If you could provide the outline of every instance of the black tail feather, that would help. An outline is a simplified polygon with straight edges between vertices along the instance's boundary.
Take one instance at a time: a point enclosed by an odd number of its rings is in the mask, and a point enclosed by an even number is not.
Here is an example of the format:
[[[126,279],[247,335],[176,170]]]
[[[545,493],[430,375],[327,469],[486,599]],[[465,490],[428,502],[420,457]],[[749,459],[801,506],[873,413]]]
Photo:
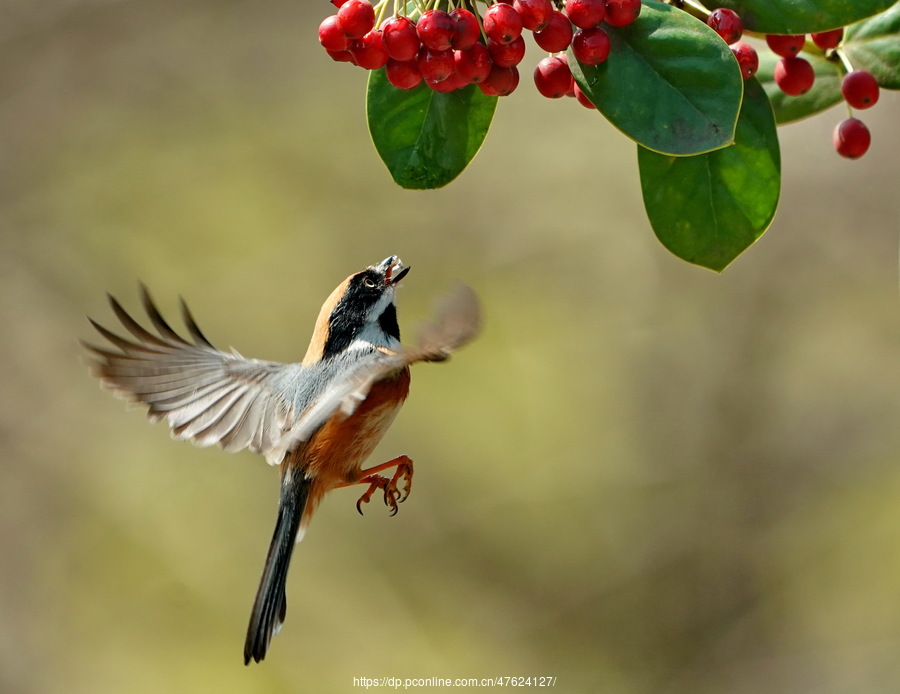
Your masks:
[[[277,521],[259,587],[253,607],[247,633],[244,650],[245,666],[252,659],[258,663],[265,657],[271,639],[283,622],[286,614],[286,578],[298,530],[309,493],[310,481],[302,472],[295,472],[288,468],[282,478],[281,495]]]

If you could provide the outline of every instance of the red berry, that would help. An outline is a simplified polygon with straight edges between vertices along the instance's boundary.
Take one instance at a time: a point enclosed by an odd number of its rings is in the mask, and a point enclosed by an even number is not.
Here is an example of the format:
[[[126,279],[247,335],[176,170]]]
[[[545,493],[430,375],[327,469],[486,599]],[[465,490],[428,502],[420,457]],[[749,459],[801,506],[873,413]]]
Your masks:
[[[861,157],[868,150],[871,140],[870,132],[863,122],[855,118],[849,118],[838,124],[833,133],[833,141],[837,153],[844,157],[854,159]]]
[[[739,16],[735,11],[725,8],[720,8],[713,11],[707,19],[707,24],[729,45],[735,43],[741,38],[743,30],[742,22]]]
[[[353,55],[358,66],[368,70],[373,70],[381,68],[386,64],[389,57],[383,43],[383,37],[381,29],[371,31],[359,39],[353,42],[351,46],[350,51]]]
[[[437,82],[430,82],[426,80],[426,83],[428,87],[437,92],[446,93],[454,91],[470,84],[455,71],[445,79]]]
[[[606,60],[610,51],[610,41],[606,32],[598,27],[588,29],[579,29],[575,34],[572,44],[573,53],[577,60],[588,65],[598,65]]]
[[[836,48],[840,43],[843,38],[843,29],[839,28],[831,31],[811,34],[811,38],[816,45],[824,50]]]
[[[433,50],[440,51],[451,49],[453,39],[456,35],[456,23],[447,12],[440,10],[427,10],[419,19],[417,25],[417,34],[423,45]]]
[[[519,64],[525,55],[526,47],[524,39],[521,35],[519,38],[512,42],[507,44],[498,43],[492,39],[488,39],[487,48],[493,63],[500,67],[511,67]]]
[[[339,8],[348,1],[346,0],[330,0],[333,5],[338,8]]]
[[[457,8],[450,12],[450,17],[456,22],[456,30],[452,42],[453,49],[465,50],[477,43],[481,35],[480,25],[475,15],[469,10],[462,8]]]
[[[774,78],[781,91],[790,96],[796,96],[804,94],[812,87],[815,77],[814,69],[808,61],[801,57],[783,58],[775,65]]]
[[[588,109],[592,109],[596,110],[596,106],[592,103],[585,93],[581,90],[577,83],[573,82],[574,95],[578,102]]]
[[[564,55],[544,57],[537,65],[534,72],[534,81],[539,92],[544,96],[550,98],[561,98],[571,89],[573,81],[572,75]]]
[[[345,35],[336,15],[332,15],[323,20],[318,29],[318,36],[321,44],[327,51],[338,51],[347,50],[352,40]]]
[[[491,70],[487,78],[478,84],[482,92],[490,96],[505,96],[513,92],[519,84],[519,74],[516,67],[502,68],[498,66],[492,66]]]
[[[445,81],[450,83],[453,89],[461,89],[468,86],[470,83],[456,71]]]
[[[415,23],[407,17],[401,16],[396,16],[389,19],[382,25],[383,39],[384,45],[389,57],[397,61],[409,61],[415,58],[420,47],[420,41],[418,37]]]
[[[805,35],[775,35],[771,34],[766,36],[766,41],[770,49],[778,55],[787,58],[794,57],[801,49],[805,42]]]
[[[553,10],[553,6],[551,0],[514,0],[513,6],[521,17],[523,28],[532,31],[537,31],[545,27]]]
[[[566,0],[565,7],[567,16],[572,24],[579,28],[587,29],[596,26],[602,22],[606,15],[606,4],[605,0]]]
[[[572,24],[568,18],[560,12],[554,11],[551,15],[549,22],[545,28],[534,33],[534,39],[538,46],[544,50],[553,53],[564,51],[569,47],[573,38],[573,31]]]
[[[476,83],[484,81],[488,76],[491,70],[493,64],[488,49],[482,43],[477,43],[468,49],[454,51],[455,64],[457,73],[470,83]]]
[[[635,21],[639,16],[641,9],[641,0],[606,0],[607,11],[605,20],[609,25],[620,27],[628,25]]]
[[[731,45],[730,48],[738,62],[743,79],[748,79],[757,73],[759,65],[759,59],[756,50],[749,44],[740,41]]]
[[[386,64],[386,75],[389,82],[395,87],[402,90],[408,90],[414,88],[420,84],[422,80],[416,60],[401,61],[390,58]]]
[[[855,70],[845,75],[841,84],[841,91],[845,100],[851,107],[859,109],[866,109],[877,103],[879,96],[879,86],[875,78],[870,72],[862,70]]]
[[[339,23],[345,35],[353,39],[359,39],[374,28],[375,20],[374,7],[365,0],[347,0],[338,10],[337,15]]]
[[[483,26],[487,36],[500,43],[509,43],[521,36],[522,26],[522,19],[518,12],[510,5],[502,3],[497,3],[487,8],[483,15]]]
[[[445,79],[455,72],[455,62],[453,50],[435,51],[423,46],[419,53],[417,58],[419,71],[423,78],[429,82],[438,82]]]
[[[334,51],[326,49],[326,53],[336,62],[347,62],[355,64],[355,59],[350,51],[351,50],[344,50]]]

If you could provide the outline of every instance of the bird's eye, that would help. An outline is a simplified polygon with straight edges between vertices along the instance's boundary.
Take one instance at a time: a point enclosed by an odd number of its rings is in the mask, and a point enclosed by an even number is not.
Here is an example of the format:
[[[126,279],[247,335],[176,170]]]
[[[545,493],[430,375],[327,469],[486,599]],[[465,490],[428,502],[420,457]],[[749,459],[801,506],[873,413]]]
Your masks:
[[[376,282],[370,278],[366,278],[363,282],[364,285],[369,288],[373,288],[376,286]]]

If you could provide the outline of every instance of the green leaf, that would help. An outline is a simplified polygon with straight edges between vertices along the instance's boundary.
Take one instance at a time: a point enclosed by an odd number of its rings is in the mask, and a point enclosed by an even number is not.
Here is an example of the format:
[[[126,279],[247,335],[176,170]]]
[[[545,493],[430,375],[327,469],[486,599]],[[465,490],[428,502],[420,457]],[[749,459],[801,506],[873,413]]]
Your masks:
[[[745,30],[773,34],[801,34],[826,31],[845,26],[883,11],[894,4],[895,0],[716,0],[715,6],[728,8],[736,11],[740,15]]]
[[[396,183],[407,189],[430,189],[442,187],[456,178],[474,157],[483,143],[496,107],[497,97],[486,96],[475,84],[450,93],[434,92],[423,83],[409,91],[400,90],[390,85],[383,68],[370,73],[367,95],[367,117],[370,134],[376,149]]]
[[[782,92],[774,81],[774,68],[780,57],[769,51],[761,51],[760,56],[760,64],[756,77],[764,87],[772,105],[777,123],[782,124],[792,122],[819,113],[842,101],[840,88],[842,76],[839,67],[834,63],[821,56],[806,53],[802,54],[813,66],[815,73],[815,81],[811,89],[805,94],[798,96],[788,96]]]
[[[765,232],[774,216],[780,193],[780,154],[775,122],[770,104],[761,85],[753,78],[746,82],[743,104],[736,130],[736,141],[733,146],[693,157],[673,157],[663,155],[638,147],[638,158],[644,202],[654,232],[665,247],[684,260],[720,272]]]
[[[900,2],[886,12],[848,27],[845,33],[844,50],[849,60],[856,69],[866,69],[873,74],[881,87],[889,89],[900,89]]]
[[[731,51],[721,38],[702,22],[682,11],[653,0],[644,0],[641,15],[632,25],[620,28],[603,25],[611,40],[611,52],[606,62],[598,66],[580,64],[570,52],[569,62],[578,85],[607,119],[626,135],[644,147],[657,152],[679,156],[711,151],[732,143],[743,87],[739,69]]]

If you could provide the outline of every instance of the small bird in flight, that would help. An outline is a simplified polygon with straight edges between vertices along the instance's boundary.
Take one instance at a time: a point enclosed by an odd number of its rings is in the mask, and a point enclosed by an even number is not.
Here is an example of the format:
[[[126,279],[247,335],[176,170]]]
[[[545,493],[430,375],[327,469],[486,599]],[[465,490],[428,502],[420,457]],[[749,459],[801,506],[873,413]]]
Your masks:
[[[201,447],[217,444],[230,453],[247,447],[281,469],[281,488],[277,520],[251,616],[244,648],[245,664],[265,658],[272,636],[279,631],[286,615],[286,577],[294,545],[303,536],[311,516],[325,494],[332,489],[359,484],[368,485],[357,503],[358,511],[380,489],[392,516],[410,491],[414,462],[405,455],[366,469],[361,467],[387,430],[407,397],[410,381],[409,365],[419,361],[442,361],[477,335],[480,328],[480,310],[474,291],[461,285],[439,305],[434,321],[424,328],[415,347],[402,347],[395,303],[396,286],[410,270],[394,255],[345,279],[323,303],[303,362],[287,364],[243,358],[239,353],[218,351],[201,332],[183,300],[180,307],[192,341],[185,340],[168,325],[143,286],[142,303],[158,335],[142,327],[110,296],[113,313],[134,339],[125,339],[91,320],[92,325],[116,350],[83,343],[93,356],[92,373],[117,395],[147,405],[150,421],[166,420],[174,438],[190,440]],[[393,469],[390,478],[379,473]]]

